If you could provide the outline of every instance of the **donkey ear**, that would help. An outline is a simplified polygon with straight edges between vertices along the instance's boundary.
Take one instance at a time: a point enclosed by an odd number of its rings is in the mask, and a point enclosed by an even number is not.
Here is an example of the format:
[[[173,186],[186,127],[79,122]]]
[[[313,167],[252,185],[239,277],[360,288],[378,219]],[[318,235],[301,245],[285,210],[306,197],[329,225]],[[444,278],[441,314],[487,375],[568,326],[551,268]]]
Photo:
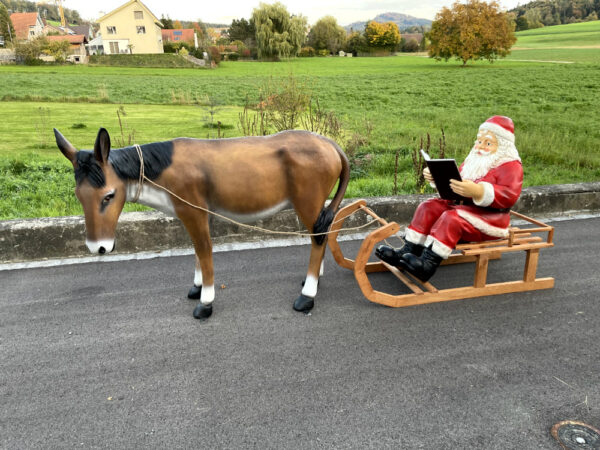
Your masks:
[[[70,160],[75,165],[77,149],[54,127],[54,132],[57,145],[60,150],[66,158]]]
[[[95,142],[94,149],[94,154],[97,161],[101,163],[107,163],[110,150],[110,137],[108,131],[104,128],[100,128]]]

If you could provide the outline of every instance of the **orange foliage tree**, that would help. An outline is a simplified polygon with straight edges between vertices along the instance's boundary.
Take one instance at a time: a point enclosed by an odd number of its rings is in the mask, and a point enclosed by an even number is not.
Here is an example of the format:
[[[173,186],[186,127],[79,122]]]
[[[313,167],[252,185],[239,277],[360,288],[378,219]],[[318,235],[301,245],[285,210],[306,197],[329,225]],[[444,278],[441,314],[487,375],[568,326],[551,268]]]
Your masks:
[[[384,23],[380,23],[373,21],[371,21],[366,25],[364,34],[368,44],[370,47],[389,48],[390,50],[396,47],[400,43],[401,37],[398,27],[395,23],[391,22]]]
[[[445,7],[437,14],[429,35],[430,43],[429,56],[439,60],[443,59],[447,61],[453,57],[463,61],[463,67],[470,60],[486,59],[491,62],[498,58],[508,55],[512,46],[516,41],[514,33],[514,25],[506,13],[501,11],[498,3],[494,1],[489,3],[478,0],[469,0],[465,3],[455,2],[451,9]]]

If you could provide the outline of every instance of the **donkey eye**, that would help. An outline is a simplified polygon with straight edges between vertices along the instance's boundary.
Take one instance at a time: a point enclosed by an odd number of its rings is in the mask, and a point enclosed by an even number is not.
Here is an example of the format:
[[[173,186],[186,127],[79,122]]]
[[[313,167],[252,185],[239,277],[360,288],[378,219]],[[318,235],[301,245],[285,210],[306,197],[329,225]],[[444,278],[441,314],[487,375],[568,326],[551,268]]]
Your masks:
[[[112,192],[108,194],[103,198],[102,203],[106,205],[107,204],[114,198],[115,194],[116,193]]]

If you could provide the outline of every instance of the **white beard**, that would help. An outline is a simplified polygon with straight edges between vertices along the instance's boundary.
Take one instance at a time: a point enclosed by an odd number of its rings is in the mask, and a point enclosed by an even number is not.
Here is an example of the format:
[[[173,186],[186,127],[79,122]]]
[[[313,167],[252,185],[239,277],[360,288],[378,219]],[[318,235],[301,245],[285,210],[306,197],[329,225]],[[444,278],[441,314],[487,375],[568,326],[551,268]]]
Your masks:
[[[497,137],[498,143],[498,149],[493,155],[480,155],[474,146],[464,162],[461,172],[461,176],[463,180],[468,180],[475,181],[481,179],[491,170],[507,162],[516,160],[521,161],[517,150],[513,143],[505,139]]]

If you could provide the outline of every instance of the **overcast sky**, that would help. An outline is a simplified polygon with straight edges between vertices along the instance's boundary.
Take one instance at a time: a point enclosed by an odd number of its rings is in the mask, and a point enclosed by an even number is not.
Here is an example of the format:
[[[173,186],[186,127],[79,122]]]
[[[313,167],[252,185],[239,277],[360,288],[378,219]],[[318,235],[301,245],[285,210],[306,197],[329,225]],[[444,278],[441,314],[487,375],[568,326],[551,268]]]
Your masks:
[[[340,25],[347,25],[353,22],[371,19],[380,13],[389,12],[403,13],[420,18],[433,19],[438,10],[445,6],[453,5],[453,0],[315,0],[281,0],[291,14],[301,14],[307,17],[310,24],[314,23],[320,18],[326,15],[331,15],[335,17]],[[233,19],[250,18],[253,9],[259,5],[260,0],[222,0],[210,1],[186,0],[141,0],[159,19],[162,15],[175,19],[195,21],[199,19],[205,22],[230,24]],[[63,0],[63,7],[77,10],[84,19],[95,20],[126,2],[126,0],[103,0],[99,2],[87,0]],[[516,7],[520,0],[500,0],[499,2],[503,8],[508,9]],[[264,3],[274,3],[276,0],[268,0]],[[520,4],[528,1],[521,0]]]

